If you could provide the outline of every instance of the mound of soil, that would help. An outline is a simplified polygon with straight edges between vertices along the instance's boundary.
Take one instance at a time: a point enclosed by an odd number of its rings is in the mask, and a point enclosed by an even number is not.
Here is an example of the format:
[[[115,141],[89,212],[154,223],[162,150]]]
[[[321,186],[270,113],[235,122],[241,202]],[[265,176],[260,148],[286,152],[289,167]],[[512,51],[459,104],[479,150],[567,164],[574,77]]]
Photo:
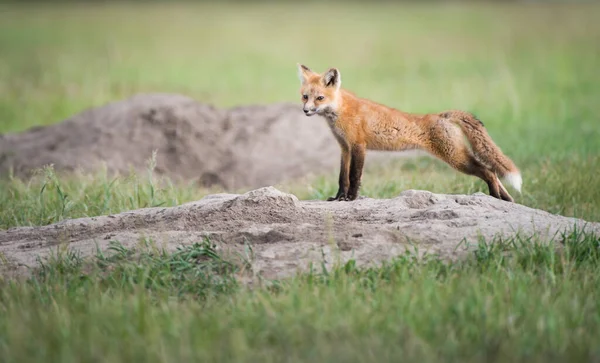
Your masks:
[[[558,236],[560,232],[574,228],[600,233],[600,223],[587,223],[582,220],[555,215],[514,203],[505,202],[480,193],[473,195],[445,195],[422,191],[409,190],[392,199],[373,199],[363,197],[351,202],[300,201],[293,195],[284,193],[272,187],[265,187],[242,194],[214,194],[197,201],[170,208],[147,208],[114,215],[68,220],[53,225],[38,227],[19,227],[0,232],[0,255],[4,256],[13,267],[35,266],[37,256],[46,256],[57,246],[64,243],[85,255],[96,253],[96,246],[106,251],[110,241],[117,241],[130,248],[137,246],[143,237],[172,251],[179,246],[202,241],[207,235],[226,255],[233,252],[244,253],[246,243],[252,247],[253,255],[249,256],[253,272],[268,279],[285,277],[308,268],[309,264],[320,267],[324,257],[326,266],[354,258],[358,265],[378,263],[417,247],[420,253],[427,252],[451,259],[463,257],[475,247],[480,236],[489,241],[496,237],[509,237],[519,233],[525,238],[535,233],[545,240]]]
[[[172,94],[140,94],[128,99],[88,110],[60,123],[43,127],[36,127],[22,133],[0,135],[0,175],[6,175],[12,167],[16,176],[27,177],[32,170],[51,163],[58,171],[73,171],[77,169],[92,171],[105,163],[108,171],[126,173],[132,168],[143,172],[153,151],[157,150],[157,174],[166,175],[174,180],[198,181],[205,186],[217,185],[227,189],[246,187],[255,188],[267,186],[314,173],[338,170],[340,150],[325,121],[319,117],[305,117],[299,104],[286,103],[256,106],[245,106],[224,110],[198,102],[185,96]],[[381,153],[369,158],[383,159],[395,156]]]

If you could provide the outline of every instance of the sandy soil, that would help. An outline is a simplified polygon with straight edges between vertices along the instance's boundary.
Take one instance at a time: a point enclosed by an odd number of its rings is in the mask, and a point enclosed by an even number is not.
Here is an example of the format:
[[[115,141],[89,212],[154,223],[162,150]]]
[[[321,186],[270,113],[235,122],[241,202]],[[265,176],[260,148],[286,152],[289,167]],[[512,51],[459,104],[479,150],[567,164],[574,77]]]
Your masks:
[[[480,193],[473,195],[444,195],[423,191],[408,190],[393,199],[374,199],[362,197],[352,202],[300,201],[293,195],[284,193],[272,187],[265,187],[242,194],[214,194],[197,201],[170,208],[147,208],[114,215],[70,220],[43,227],[19,227],[0,232],[0,253],[8,259],[11,271],[25,271],[27,266],[35,266],[37,256],[46,256],[61,244],[87,255],[95,253],[97,246],[106,251],[110,241],[117,241],[128,247],[136,247],[143,238],[172,251],[179,246],[201,241],[206,236],[227,256],[242,256],[251,262],[253,276],[260,276],[269,279],[286,277],[308,268],[310,263],[320,267],[323,260],[328,267],[355,258],[358,265],[376,264],[415,248],[421,253],[437,254],[445,258],[454,259],[466,256],[481,236],[489,240],[500,236],[509,237],[519,233],[524,237],[537,233],[543,238],[549,239],[575,226],[600,233],[600,224],[560,216],[499,200]],[[252,246],[252,256],[244,255],[245,246]]]

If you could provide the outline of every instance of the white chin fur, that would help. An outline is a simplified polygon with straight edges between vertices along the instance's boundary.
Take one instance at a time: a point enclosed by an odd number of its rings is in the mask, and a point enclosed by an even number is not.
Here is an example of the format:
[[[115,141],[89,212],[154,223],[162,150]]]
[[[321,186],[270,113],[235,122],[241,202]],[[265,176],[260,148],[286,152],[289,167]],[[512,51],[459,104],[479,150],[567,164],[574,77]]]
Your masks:
[[[508,183],[520,193],[521,193],[522,182],[522,178],[520,174],[521,173],[516,172],[514,173],[510,173],[504,176],[503,179]]]

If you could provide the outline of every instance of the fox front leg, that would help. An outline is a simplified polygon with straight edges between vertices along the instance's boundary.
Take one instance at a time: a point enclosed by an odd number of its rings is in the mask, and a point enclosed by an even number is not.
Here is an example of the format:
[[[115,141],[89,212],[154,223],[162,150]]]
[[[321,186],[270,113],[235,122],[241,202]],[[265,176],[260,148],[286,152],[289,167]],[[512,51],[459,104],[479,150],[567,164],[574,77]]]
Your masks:
[[[352,147],[351,152],[351,160],[349,174],[349,179],[350,183],[347,198],[347,200],[353,201],[358,197],[361,181],[366,151],[366,146],[357,144]]]
[[[339,179],[338,184],[339,186],[338,191],[335,197],[329,197],[326,201],[343,201],[348,200],[348,194],[350,186],[350,175],[351,155],[350,151],[346,148],[342,148],[342,152],[341,157]]]

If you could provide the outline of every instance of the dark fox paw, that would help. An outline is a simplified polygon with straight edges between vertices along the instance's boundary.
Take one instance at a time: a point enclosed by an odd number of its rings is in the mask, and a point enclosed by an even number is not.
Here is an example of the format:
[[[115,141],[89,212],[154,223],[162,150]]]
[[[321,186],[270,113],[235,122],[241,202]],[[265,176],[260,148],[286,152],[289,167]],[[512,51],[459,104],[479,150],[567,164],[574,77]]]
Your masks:
[[[358,195],[357,194],[353,194],[341,193],[343,194],[339,194],[334,197],[331,197],[327,198],[327,201],[352,201],[356,199],[357,199]]]
[[[347,195],[347,200],[349,201],[353,201],[357,199],[358,195],[359,194],[351,194]]]
[[[342,193],[338,192],[338,193],[335,197],[331,197],[327,198],[327,201],[347,201],[348,199],[348,197],[346,193]]]

